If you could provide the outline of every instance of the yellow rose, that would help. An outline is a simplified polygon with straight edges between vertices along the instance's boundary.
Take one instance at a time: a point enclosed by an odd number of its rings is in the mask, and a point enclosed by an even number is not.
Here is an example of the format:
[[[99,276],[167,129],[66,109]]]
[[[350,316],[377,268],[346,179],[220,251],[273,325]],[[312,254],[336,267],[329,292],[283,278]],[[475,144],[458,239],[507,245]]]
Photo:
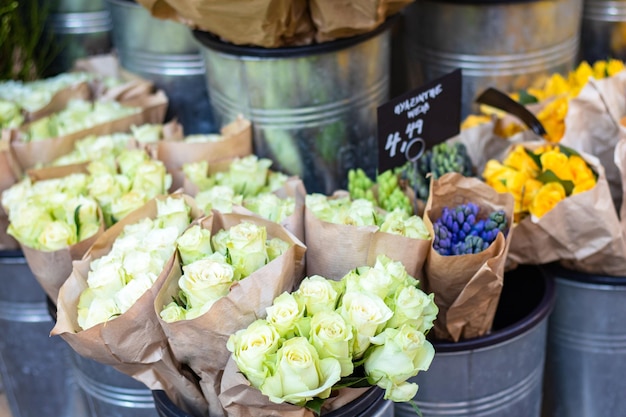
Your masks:
[[[482,175],[485,180],[485,182],[499,192],[507,192],[506,183],[508,178],[512,177],[517,172],[515,169],[502,165],[499,161],[493,160],[489,160],[485,166],[484,170]]]
[[[540,159],[543,172],[550,170],[561,180],[573,180],[569,159],[566,155],[557,150],[553,150],[551,151],[547,151],[540,155]]]
[[[519,213],[523,211],[523,197],[525,193],[525,186],[527,182],[530,178],[522,172],[518,171],[515,174],[506,179],[506,191],[513,195],[515,202],[515,207],[514,212]]]
[[[522,193],[521,206],[518,211],[517,206],[515,212],[527,213],[532,202],[540,188],[544,185],[542,182],[535,179],[528,178],[524,186],[524,188]]]
[[[606,66],[606,74],[609,78],[610,77],[624,70],[625,68],[624,62],[620,60],[616,59],[609,59]]]
[[[564,120],[568,110],[568,106],[569,102],[567,97],[559,97],[550,102],[537,114],[537,118],[543,125],[547,133],[547,139],[551,142],[559,142],[563,136],[565,128]]]
[[[503,162],[504,165],[515,169],[524,173],[529,177],[536,177],[539,172],[539,168],[535,161],[528,154],[524,147],[520,145],[518,145],[507,155]]]
[[[581,157],[576,155],[569,156],[568,163],[572,176],[575,187],[580,187],[579,192],[585,191],[595,186],[596,178],[594,173],[585,160]]]
[[[543,99],[556,96],[567,94],[569,91],[569,85],[567,81],[561,74],[555,73],[548,79],[544,88],[543,93]]]
[[[565,189],[559,182],[551,182],[543,185],[537,192],[529,208],[531,214],[539,218],[548,212],[553,208],[561,201],[566,198]]]
[[[487,115],[470,115],[462,122],[461,126],[461,130],[466,129],[472,128],[481,124],[490,122],[491,121],[491,117]]]
[[[594,71],[587,61],[582,61],[574,71],[570,73],[568,78],[571,85],[571,92],[570,96],[573,97],[577,95],[580,91],[586,84],[588,82],[589,78],[594,76]]]

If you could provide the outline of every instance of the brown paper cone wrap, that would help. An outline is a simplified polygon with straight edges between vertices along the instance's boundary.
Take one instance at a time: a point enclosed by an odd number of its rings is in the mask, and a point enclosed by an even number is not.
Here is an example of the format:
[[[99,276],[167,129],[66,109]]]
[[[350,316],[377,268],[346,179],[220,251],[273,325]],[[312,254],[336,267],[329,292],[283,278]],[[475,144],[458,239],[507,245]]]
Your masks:
[[[219,399],[228,416],[247,417],[316,417],[312,411],[305,408],[286,403],[278,404],[272,402],[256,388],[252,387],[246,378],[239,371],[231,356],[228,361],[223,374]],[[355,400],[366,392],[369,388],[344,388],[334,393],[323,403],[322,414],[335,410]]]
[[[351,270],[357,267],[367,265],[374,265],[379,254],[384,254],[393,260],[402,262],[409,275],[417,279],[422,276],[422,269],[431,244],[430,240],[414,239],[399,235],[379,231],[379,226],[358,226],[335,224],[320,220],[306,207],[304,208],[306,256],[306,276],[319,275],[329,279],[338,280]]]
[[[160,141],[157,146],[157,158],[163,162],[172,176],[172,182],[171,191],[184,186],[184,175],[182,168],[184,164],[205,160],[210,163],[215,161],[228,160],[238,157],[244,157],[253,153],[251,122],[240,117],[221,129],[221,134],[225,139],[219,142],[197,143],[187,143],[183,141]]]
[[[88,100],[92,98],[91,88],[87,82],[81,82],[67,87],[54,94],[49,102],[43,107],[35,111],[25,113],[25,121],[30,122],[49,115],[56,112],[63,110],[71,100],[75,99]]]
[[[208,415],[208,409],[197,383],[192,376],[188,376],[182,365],[174,360],[154,309],[154,299],[165,281],[175,256],[172,256],[149,291],[143,294],[129,310],[108,322],[96,325],[86,330],[80,329],[77,319],[77,307],[80,295],[87,286],[87,276],[91,262],[108,253],[125,225],[133,223],[147,217],[155,218],[157,211],[155,198],[141,208],[136,210],[107,230],[97,239],[81,260],[73,262],[73,271],[61,288],[57,302],[57,321],[50,335],[59,335],[80,355],[113,367],[119,371],[143,383],[152,390],[163,390],[187,412],[199,416]],[[197,208],[192,206],[192,217],[199,215]],[[189,196],[181,195],[190,205],[193,201]]]
[[[359,0],[348,2],[339,2],[335,0],[310,0],[309,4],[312,18],[316,29],[316,42],[323,42],[364,34],[377,28],[390,16],[394,15],[407,5],[413,2],[413,0]]]
[[[187,365],[197,374],[201,376],[200,384],[205,397],[208,401],[212,417],[223,415],[223,411],[217,400],[221,375],[230,355],[226,347],[226,343],[230,335],[244,328],[257,319],[265,316],[265,308],[272,305],[274,299],[285,291],[290,292],[297,286],[303,277],[301,264],[304,260],[305,245],[278,224],[257,217],[237,214],[224,214],[215,211],[200,222],[203,228],[211,230],[211,234],[215,235],[219,230],[227,229],[243,221],[251,222],[266,227],[268,238],[277,237],[291,244],[289,250],[263,267],[232,286],[229,294],[216,302],[208,312],[194,319],[169,323],[159,320],[167,336],[171,350],[178,361]],[[155,299],[154,306],[157,316],[179,291],[178,281],[182,273],[179,264],[171,266],[173,270]]]
[[[597,185],[589,191],[567,197],[539,219],[534,219],[529,215],[514,226],[515,233],[511,243],[508,255],[511,261],[517,264],[543,264],[558,261],[566,263],[570,268],[583,272],[622,276],[626,268],[626,246],[621,225],[611,195],[603,168],[598,159],[593,156],[580,152],[581,157],[598,173]],[[530,149],[534,149],[542,143],[531,143],[524,145]]]
[[[24,170],[50,163],[59,157],[72,151],[76,141],[90,135],[106,135],[118,132],[128,132],[132,125],[141,125],[147,123],[162,123],[169,102],[163,91],[159,90],[155,93],[147,96],[135,97],[124,102],[125,105],[136,107],[142,109],[137,113],[105,123],[98,124],[93,127],[62,136],[39,141],[29,142],[23,141],[20,132],[16,132],[12,135],[10,144],[20,167]]]
[[[313,38],[314,29],[308,11],[307,2],[303,0],[141,0],[137,1],[148,10],[153,16],[181,22],[192,28],[213,33],[228,42],[238,45],[251,45],[271,48],[285,46],[302,45],[310,43]]]
[[[619,126],[620,119],[626,115],[626,71],[621,71],[613,76],[603,79],[590,79],[577,96],[569,101],[568,110],[565,120],[565,131],[560,143],[577,150],[597,157],[600,163],[604,168],[606,177],[615,206],[619,209],[622,196],[622,176],[614,160],[615,147],[620,139]]]
[[[488,249],[477,254],[450,256],[439,255],[431,246],[426,260],[424,278],[427,292],[435,293],[435,302],[440,309],[434,324],[434,334],[437,339],[458,341],[482,336],[490,332],[502,288],[505,262],[512,235],[511,229],[506,238],[501,232]],[[439,218],[444,207],[454,207],[471,201],[479,206],[481,216],[486,216],[492,211],[501,209],[505,210],[508,224],[512,224],[513,198],[509,193],[498,193],[493,188],[476,178],[468,178],[456,173],[449,173],[431,182],[430,196],[426,206],[424,220],[432,235],[434,221]]]

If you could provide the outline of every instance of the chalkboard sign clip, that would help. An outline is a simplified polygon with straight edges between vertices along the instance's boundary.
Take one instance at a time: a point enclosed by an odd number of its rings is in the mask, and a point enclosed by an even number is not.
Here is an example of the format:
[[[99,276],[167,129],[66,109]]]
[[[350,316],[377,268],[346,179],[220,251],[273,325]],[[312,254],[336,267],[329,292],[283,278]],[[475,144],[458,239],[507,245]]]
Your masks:
[[[521,120],[534,132],[538,135],[544,137],[548,134],[541,123],[532,112],[531,112],[524,106],[514,100],[506,94],[496,89],[490,87],[483,92],[475,101],[478,103],[491,106],[507,112],[517,117]]]

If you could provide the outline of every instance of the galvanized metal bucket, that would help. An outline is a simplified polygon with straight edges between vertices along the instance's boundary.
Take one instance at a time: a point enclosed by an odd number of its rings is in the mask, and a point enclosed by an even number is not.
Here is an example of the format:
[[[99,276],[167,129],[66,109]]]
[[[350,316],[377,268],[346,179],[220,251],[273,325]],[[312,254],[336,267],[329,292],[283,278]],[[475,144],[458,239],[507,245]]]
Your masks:
[[[107,0],[113,23],[113,43],[119,58],[121,66],[127,70],[150,80],[168,96],[169,103],[166,119],[176,118],[183,126],[186,134],[215,132],[219,130],[214,123],[205,80],[204,62],[200,53],[200,49],[189,28],[181,23],[159,19],[152,17],[147,9],[131,0]]]
[[[585,60],[592,63],[598,60],[604,60],[608,58],[613,58],[626,60],[626,1],[620,0],[615,1],[599,0],[584,0],[581,31],[580,59]]]
[[[577,64],[583,0],[523,1],[491,0],[421,0],[408,7],[406,13],[406,46],[409,63],[409,87],[416,87],[461,67],[463,77],[462,118],[479,110],[473,103],[476,97],[489,86],[507,92],[511,92],[526,88],[554,73],[567,73]]]
[[[322,415],[322,417],[394,417],[394,403],[383,398],[384,391],[375,386],[367,391],[357,399],[331,412]],[[159,417],[195,417],[186,413],[176,406],[167,396],[164,391],[153,391],[154,398]]]
[[[55,45],[61,49],[45,72],[47,76],[52,76],[70,70],[77,59],[85,58],[90,56],[109,53],[112,47],[111,36],[112,23],[110,14],[105,5],[104,0],[56,0],[51,2],[49,14],[46,21],[47,28],[54,35]]]
[[[206,67],[206,80],[215,118],[219,125],[241,114],[252,121],[255,153],[274,160],[274,169],[301,177],[308,192],[332,193],[336,189],[346,187],[348,169],[360,167],[373,177],[378,163],[377,144],[377,107],[387,100],[389,91],[391,20],[368,34],[319,44],[271,49],[233,45],[222,41],[208,33],[195,31],[194,35],[201,44]]]
[[[425,417],[444,416],[467,417],[537,417],[541,416],[542,386],[546,348],[547,322],[555,300],[555,289],[553,279],[542,274],[538,267],[522,266],[505,274],[503,290],[494,321],[493,331],[488,335],[479,338],[457,342],[434,342],[435,356],[428,371],[420,372],[412,381],[418,383],[419,389],[414,400]],[[395,403],[395,417],[415,416],[413,409],[406,403]]]
[[[544,408],[548,417],[626,416],[626,319],[626,277],[599,276],[569,270],[556,265],[545,266],[546,272],[556,279],[556,305],[549,321],[545,381]]]
[[[71,417],[85,415],[77,398],[78,391],[67,362],[70,350],[65,342],[58,338],[52,338],[48,335],[54,324],[46,306],[46,295],[32,274],[21,251],[1,251],[0,256],[0,374],[10,409],[13,417],[39,417],[46,416]]]

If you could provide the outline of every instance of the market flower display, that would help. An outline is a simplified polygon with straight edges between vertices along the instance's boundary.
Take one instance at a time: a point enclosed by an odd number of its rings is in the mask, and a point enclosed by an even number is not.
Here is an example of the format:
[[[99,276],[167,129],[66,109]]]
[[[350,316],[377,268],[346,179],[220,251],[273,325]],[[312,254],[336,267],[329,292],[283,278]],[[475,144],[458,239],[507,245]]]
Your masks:
[[[500,192],[507,192],[513,195],[515,199],[514,213],[516,222],[520,221],[526,216],[531,215],[536,218],[540,218],[555,207],[559,202],[571,195],[582,193],[591,189],[596,185],[597,175],[594,171],[576,151],[561,145],[549,145],[541,146],[533,150],[528,149],[522,145],[516,145],[511,149],[502,162],[495,160],[488,161],[482,174],[485,182]]]
[[[414,209],[412,199],[405,192],[405,184],[401,181],[401,177],[393,170],[388,170],[377,175],[375,180],[370,179],[362,168],[357,168],[348,170],[348,191],[353,200],[364,199],[370,201],[384,210],[389,211],[396,209],[400,209],[409,215],[414,214]]]
[[[268,315],[231,335],[227,345],[238,368],[253,386],[275,403],[285,402],[301,406],[313,406],[313,402],[329,398],[333,390],[360,377],[365,378],[369,385],[377,385],[385,390],[385,398],[398,402],[412,400],[417,391],[417,385],[407,381],[421,371],[427,370],[436,352],[425,336],[431,328],[438,312],[433,294],[427,295],[419,289],[419,281],[408,274],[402,264],[380,254],[373,266],[358,267],[336,282],[320,276],[306,277],[295,292],[280,294],[266,310]],[[420,301],[405,309],[398,304],[396,295],[406,290],[417,296]]]
[[[78,323],[83,330],[115,318],[126,311],[150,288],[162,271],[166,262],[171,258],[176,248],[176,241],[190,223],[190,208],[184,199],[168,197],[164,200],[157,200],[157,215],[155,219],[147,218],[125,226],[122,232],[115,240],[109,253],[92,261],[87,277],[88,287],[81,293],[78,305]]]

